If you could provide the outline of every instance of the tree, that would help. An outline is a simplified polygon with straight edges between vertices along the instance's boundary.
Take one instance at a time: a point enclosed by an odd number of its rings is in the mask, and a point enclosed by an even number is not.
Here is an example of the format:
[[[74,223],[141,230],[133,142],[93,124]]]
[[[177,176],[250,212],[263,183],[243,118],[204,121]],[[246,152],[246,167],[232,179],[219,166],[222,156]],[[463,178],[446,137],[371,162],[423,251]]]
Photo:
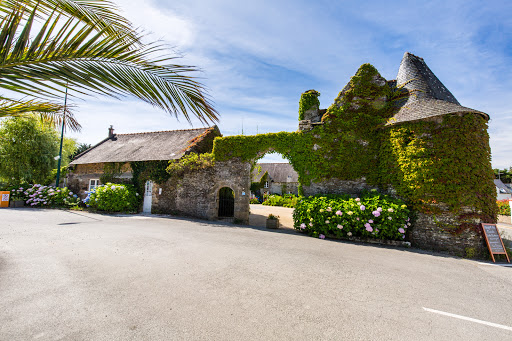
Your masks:
[[[79,143],[79,144],[75,146],[75,148],[73,152],[69,154],[68,159],[68,164],[78,155],[82,153],[88,149],[91,148],[91,144],[81,143]]]
[[[20,100],[0,96],[0,117],[11,116],[34,112],[42,114],[44,118],[56,124],[61,122],[63,115],[63,106],[55,99],[61,100],[67,87],[76,96],[98,94],[114,97],[131,95],[162,109],[177,117],[182,114],[190,123],[190,115],[194,116],[204,123],[217,121],[217,115],[203,86],[190,74],[197,71],[196,67],[173,64],[175,57],[167,55],[165,46],[159,42],[146,44],[142,42],[140,33],[133,28],[129,21],[116,13],[117,8],[110,0],[2,0],[0,4],[0,12],[4,13],[0,25],[0,87],[27,96]],[[68,112],[67,125],[78,130],[79,125]]]
[[[54,157],[58,155],[59,146],[58,142],[59,140],[57,132],[52,128],[45,125],[33,118],[16,117],[3,120],[0,126],[0,177],[6,181],[18,183],[24,182],[33,183],[42,183],[56,165],[56,161]]]

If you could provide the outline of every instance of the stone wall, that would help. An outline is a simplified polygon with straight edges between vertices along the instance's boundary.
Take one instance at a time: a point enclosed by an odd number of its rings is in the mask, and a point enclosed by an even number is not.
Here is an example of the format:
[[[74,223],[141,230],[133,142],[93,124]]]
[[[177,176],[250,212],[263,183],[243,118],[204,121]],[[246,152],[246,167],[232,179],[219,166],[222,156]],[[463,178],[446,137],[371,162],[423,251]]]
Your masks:
[[[318,194],[348,194],[357,195],[362,191],[366,189],[368,190],[374,188],[368,185],[365,178],[362,178],[358,180],[342,180],[333,178],[320,182],[313,182],[309,185],[302,185],[304,196],[310,196]]]
[[[195,217],[203,219],[214,220],[218,219],[219,199],[219,190],[224,187],[229,187],[234,191],[235,197],[235,207],[234,218],[243,223],[248,223],[249,217],[250,175],[251,163],[243,163],[238,160],[232,160],[225,162],[216,162],[214,167],[209,168],[185,174],[182,179],[170,179],[165,183],[160,185],[156,184],[153,188],[153,195],[152,212],[159,213],[175,214]]]
[[[408,240],[416,247],[438,251],[445,251],[460,256],[476,256],[480,257],[484,256],[488,253],[486,244],[482,233],[479,224],[484,222],[477,218],[467,219],[468,227],[463,228],[455,215],[447,210],[443,210],[443,212],[436,214],[428,214],[417,212],[417,216],[408,236]],[[474,211],[466,207],[462,212],[470,214]]]

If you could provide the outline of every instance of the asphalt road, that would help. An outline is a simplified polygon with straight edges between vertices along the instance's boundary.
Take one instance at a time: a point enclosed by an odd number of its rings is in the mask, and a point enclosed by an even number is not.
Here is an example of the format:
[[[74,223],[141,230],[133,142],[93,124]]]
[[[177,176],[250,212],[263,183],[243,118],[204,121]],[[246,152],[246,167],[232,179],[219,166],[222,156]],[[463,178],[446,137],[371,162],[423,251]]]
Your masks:
[[[185,219],[140,216],[116,217],[75,212],[24,208],[26,209],[0,209],[0,340],[466,340],[512,340],[512,268],[425,253],[414,250],[386,248],[310,238],[289,230],[275,230]]]

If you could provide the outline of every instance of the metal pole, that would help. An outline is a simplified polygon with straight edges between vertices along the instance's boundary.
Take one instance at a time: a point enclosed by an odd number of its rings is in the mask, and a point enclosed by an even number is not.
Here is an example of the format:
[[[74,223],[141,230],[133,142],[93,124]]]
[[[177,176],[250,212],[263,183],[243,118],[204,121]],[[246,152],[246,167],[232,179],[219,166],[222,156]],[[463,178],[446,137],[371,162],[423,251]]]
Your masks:
[[[56,183],[56,187],[59,187],[60,173],[62,154],[63,142],[64,128],[65,124],[66,112],[67,100],[68,88],[66,87],[63,116],[62,123],[61,133],[60,144],[59,156],[57,168]]]

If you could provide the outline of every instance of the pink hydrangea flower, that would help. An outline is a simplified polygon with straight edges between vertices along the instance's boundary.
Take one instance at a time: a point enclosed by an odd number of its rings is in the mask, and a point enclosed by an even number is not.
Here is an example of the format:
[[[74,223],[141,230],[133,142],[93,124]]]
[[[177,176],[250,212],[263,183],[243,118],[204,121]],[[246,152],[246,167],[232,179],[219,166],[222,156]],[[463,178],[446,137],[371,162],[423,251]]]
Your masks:
[[[306,224],[304,223],[303,222],[300,226],[300,229],[305,229],[306,228]]]
[[[336,215],[341,216],[343,214],[339,209],[336,213]]]
[[[368,222],[368,223],[372,224],[373,222],[374,221],[370,219]]]
[[[355,219],[358,221],[361,219],[358,217]]]
[[[329,206],[327,209],[328,212],[331,212],[332,210],[331,206],[330,208]]]
[[[361,205],[360,208],[360,210],[364,211],[366,208],[364,205]]]
[[[388,216],[388,220],[392,220],[392,217],[390,216]]]
[[[359,202],[360,200],[360,198],[356,198],[355,201]]]
[[[325,223],[328,224],[331,222],[328,220],[326,220]]]
[[[382,208],[380,207],[378,207],[377,210],[378,212],[382,212]]]
[[[343,229],[343,226],[338,224],[337,227],[339,229]]]
[[[367,231],[369,232],[373,232],[373,229],[369,223],[367,223],[364,225]]]
[[[320,239],[325,239],[325,235],[321,234],[319,236]]]
[[[399,228],[398,231],[403,234],[404,232],[405,234],[405,230],[403,228]]]
[[[379,217],[381,215],[379,211],[373,211],[372,213],[375,217]]]
[[[311,228],[313,225],[313,223],[310,222],[309,225]]]

